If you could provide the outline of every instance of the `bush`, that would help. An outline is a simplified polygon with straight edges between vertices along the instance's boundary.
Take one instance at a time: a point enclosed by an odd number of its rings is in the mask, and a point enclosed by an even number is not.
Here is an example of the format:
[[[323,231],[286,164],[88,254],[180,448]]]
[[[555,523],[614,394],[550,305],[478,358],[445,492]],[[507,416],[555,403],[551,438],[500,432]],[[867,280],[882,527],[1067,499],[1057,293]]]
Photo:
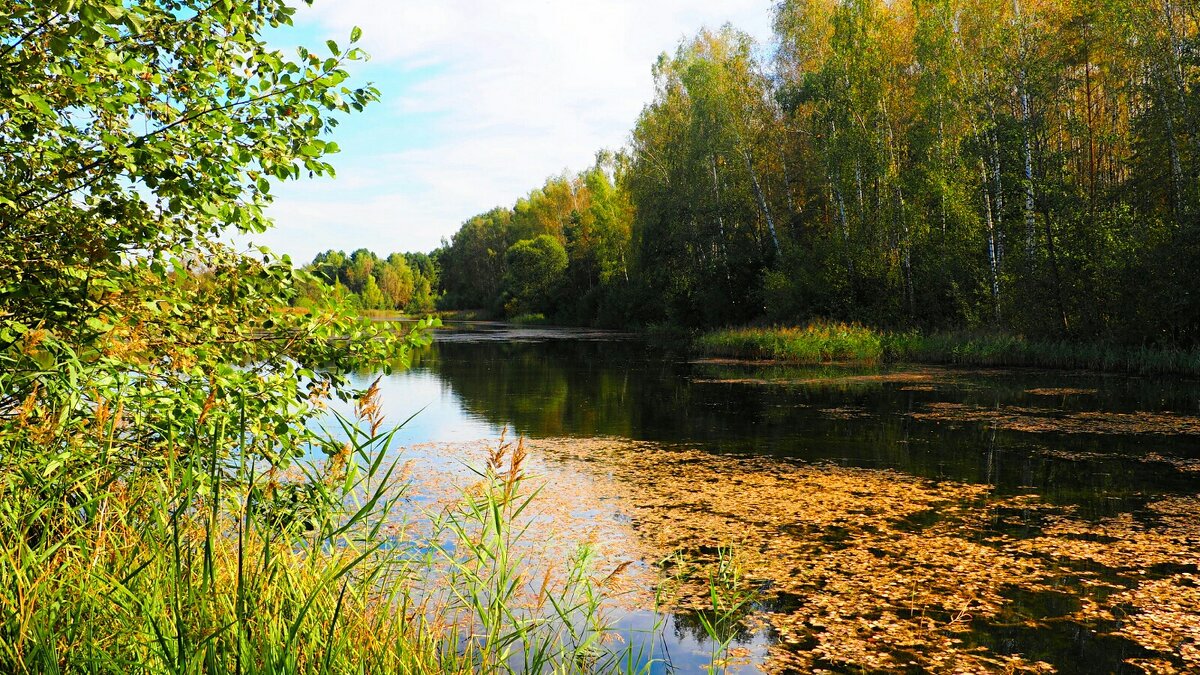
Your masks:
[[[540,235],[533,239],[520,240],[511,246],[505,254],[506,271],[503,284],[504,307],[506,314],[513,315],[536,313],[547,313],[552,311],[564,282],[568,263],[567,251],[557,239],[549,235]]]

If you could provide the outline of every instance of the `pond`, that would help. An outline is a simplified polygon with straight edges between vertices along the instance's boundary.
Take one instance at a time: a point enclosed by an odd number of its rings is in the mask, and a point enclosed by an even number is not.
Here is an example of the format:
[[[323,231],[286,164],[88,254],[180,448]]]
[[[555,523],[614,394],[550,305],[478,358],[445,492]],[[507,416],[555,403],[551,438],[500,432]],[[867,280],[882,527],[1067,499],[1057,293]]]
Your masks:
[[[1187,672],[1200,666],[1200,381],[1073,372],[897,366],[880,369],[840,365],[806,367],[692,359],[618,333],[477,323],[450,326],[414,358],[413,368],[380,380],[383,405],[395,423],[418,413],[396,437],[418,483],[433,487],[481,458],[503,433],[524,438],[560,537],[588,537],[602,554],[598,573],[617,570],[635,586],[664,573],[679,575],[666,614],[637,592],[614,616],[619,627],[637,632],[664,621],[652,647],[656,671],[696,672],[711,660],[711,646],[694,611],[706,603],[683,570],[734,560],[757,597],[734,638],[730,671],[927,672]]]

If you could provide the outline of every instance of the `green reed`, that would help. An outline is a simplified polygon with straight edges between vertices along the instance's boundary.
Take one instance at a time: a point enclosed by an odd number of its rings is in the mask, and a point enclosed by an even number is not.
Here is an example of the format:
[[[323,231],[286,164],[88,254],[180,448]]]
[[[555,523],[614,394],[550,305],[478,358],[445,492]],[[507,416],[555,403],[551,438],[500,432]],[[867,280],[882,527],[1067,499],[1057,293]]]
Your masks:
[[[694,349],[707,356],[782,361],[804,364],[824,363],[844,361],[860,363],[903,362],[1006,367],[1030,367],[1054,369],[1080,369],[1141,374],[1200,374],[1200,349],[1179,349],[1067,340],[1033,340],[1014,334],[995,332],[956,332],[924,334],[917,332],[880,331],[856,324],[818,322],[802,327],[753,327],[722,329],[701,335],[693,343]]]
[[[641,672],[653,663],[632,647],[608,648],[602,638],[611,628],[603,612],[605,592],[590,576],[593,553],[585,544],[564,566],[562,583],[531,584],[521,519],[537,491],[525,489],[523,445],[501,444],[457,503],[441,511],[403,517],[407,487],[390,444],[397,430],[381,431],[378,406],[368,400],[359,406],[359,421],[337,416],[342,440],[327,440],[324,457],[283,470],[236,451],[251,432],[220,427],[146,467],[99,460],[93,455],[63,456],[54,467],[27,441],[9,443],[0,459],[0,671],[15,673],[283,673]]]
[[[858,324],[819,322],[800,327],[753,327],[724,329],[702,335],[695,342],[696,347],[702,354],[724,357],[777,360],[798,363],[819,363],[835,361],[878,362],[883,354],[881,334]]]
[[[924,335],[913,333],[890,333],[883,336],[885,356],[888,361],[935,363],[959,365],[1008,367],[1029,367],[1053,369],[1077,369],[1138,374],[1200,374],[1200,350],[1123,345],[1100,342],[1062,340],[1031,340],[1014,334],[955,332]]]

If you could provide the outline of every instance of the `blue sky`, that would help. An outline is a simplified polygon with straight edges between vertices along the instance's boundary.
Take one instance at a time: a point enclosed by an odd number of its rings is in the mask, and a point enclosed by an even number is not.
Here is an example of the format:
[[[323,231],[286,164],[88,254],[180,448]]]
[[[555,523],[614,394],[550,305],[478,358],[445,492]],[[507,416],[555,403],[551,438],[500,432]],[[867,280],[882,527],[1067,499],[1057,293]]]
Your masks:
[[[297,11],[295,28],[271,36],[272,42],[290,51],[299,44],[323,50],[327,37],[344,45],[353,26],[363,27],[361,45],[373,58],[353,70],[358,82],[372,81],[381,91],[383,100],[344,120],[333,137],[343,151],[331,158],[339,174],[333,179],[305,180],[277,186],[275,203],[269,211],[277,227],[254,240],[305,263],[321,250],[368,248],[380,253],[432,250],[468,217],[498,205],[508,205],[553,174],[588,167],[599,149],[623,146],[641,108],[652,97],[651,65],[659,52],[673,51],[679,40],[705,26],[714,28],[728,22],[765,42],[770,39],[770,0],[509,0],[485,2],[458,0],[320,0]]]

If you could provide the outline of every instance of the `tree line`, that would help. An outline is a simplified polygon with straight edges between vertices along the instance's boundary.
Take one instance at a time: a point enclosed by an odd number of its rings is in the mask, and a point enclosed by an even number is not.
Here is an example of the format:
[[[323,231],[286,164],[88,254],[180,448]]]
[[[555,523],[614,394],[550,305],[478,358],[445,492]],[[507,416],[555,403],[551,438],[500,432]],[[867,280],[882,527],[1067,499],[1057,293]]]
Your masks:
[[[338,250],[329,250],[318,254],[304,269],[315,278],[301,287],[293,302],[297,307],[312,308],[324,302],[325,294],[332,291],[334,298],[365,310],[373,310],[427,313],[436,310],[437,268],[432,257],[423,253],[394,253],[383,259],[365,248],[356,250],[349,254]]]
[[[733,27],[702,31],[653,64],[655,91],[621,152],[600,154],[595,165],[580,174],[556,176],[514,204],[472,217],[431,258],[438,271],[433,293],[440,308],[485,308],[510,315],[536,312],[564,322],[612,325],[667,323],[698,327],[759,320],[790,322],[820,317],[897,327],[1005,329],[1045,337],[1191,346],[1200,338],[1200,297],[1194,282],[1200,256],[1200,3],[1195,0],[782,0],[774,10],[774,42],[764,47]]]

